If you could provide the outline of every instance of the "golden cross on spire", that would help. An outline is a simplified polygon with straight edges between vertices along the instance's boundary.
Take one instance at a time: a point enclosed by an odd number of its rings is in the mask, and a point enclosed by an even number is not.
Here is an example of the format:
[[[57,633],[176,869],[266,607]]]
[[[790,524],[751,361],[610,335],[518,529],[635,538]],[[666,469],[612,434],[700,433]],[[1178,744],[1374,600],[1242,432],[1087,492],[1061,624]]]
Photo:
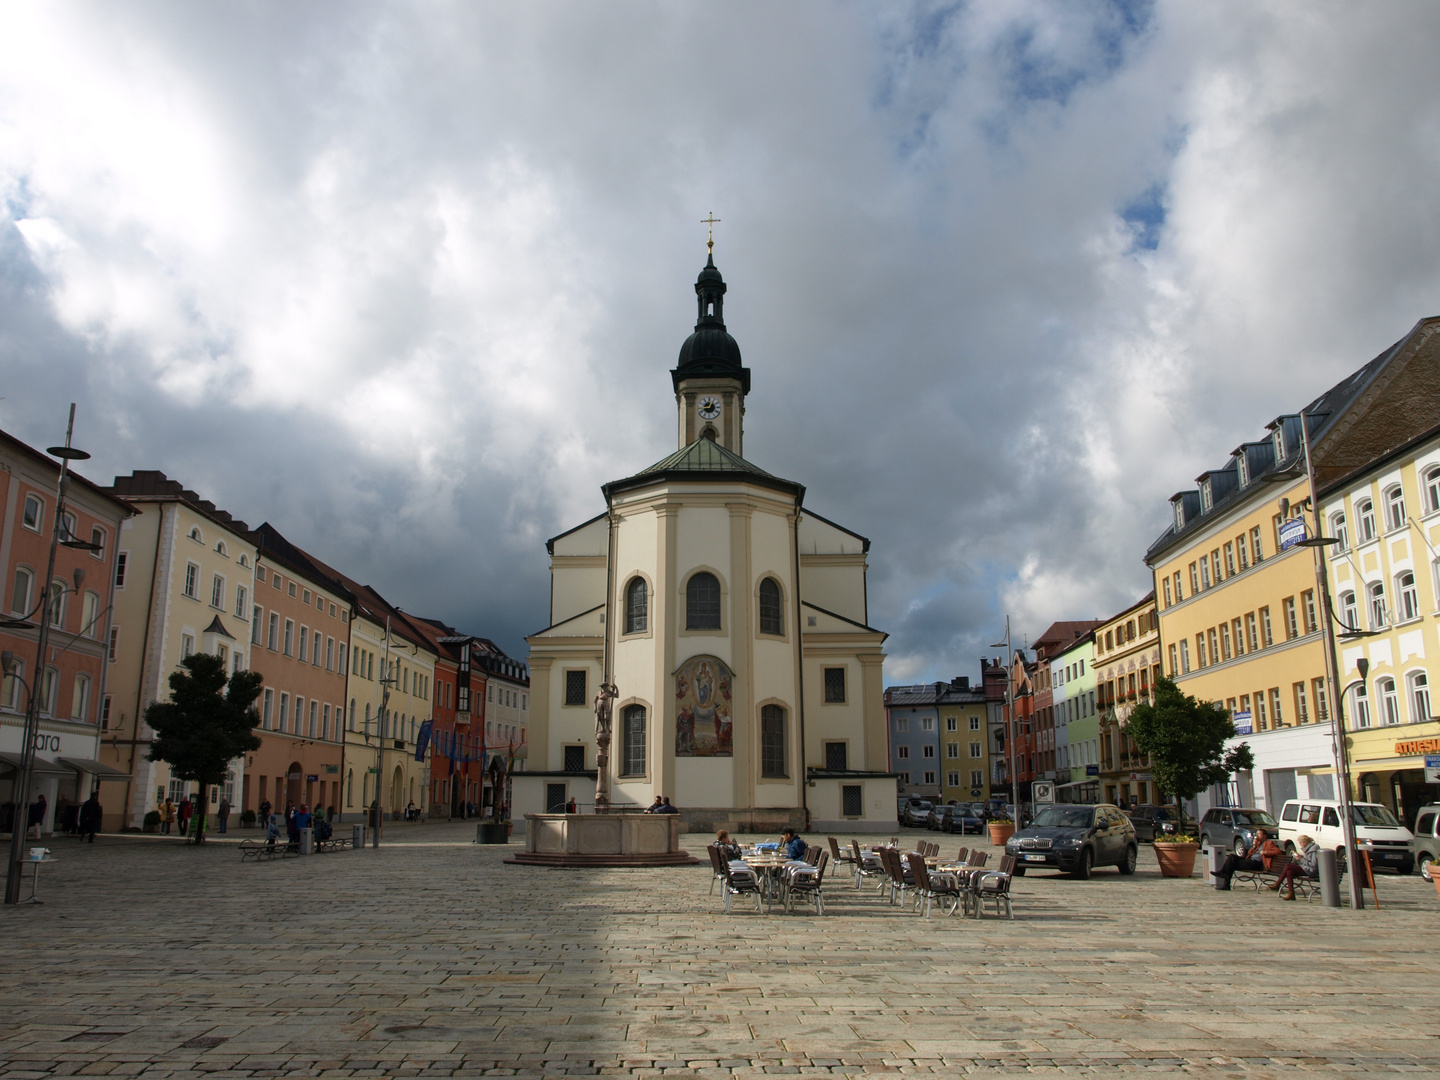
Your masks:
[[[700,220],[702,224],[707,224],[709,231],[707,246],[708,252],[713,255],[713,224],[721,222],[721,219],[714,218],[713,210],[708,212],[709,216],[705,219]]]

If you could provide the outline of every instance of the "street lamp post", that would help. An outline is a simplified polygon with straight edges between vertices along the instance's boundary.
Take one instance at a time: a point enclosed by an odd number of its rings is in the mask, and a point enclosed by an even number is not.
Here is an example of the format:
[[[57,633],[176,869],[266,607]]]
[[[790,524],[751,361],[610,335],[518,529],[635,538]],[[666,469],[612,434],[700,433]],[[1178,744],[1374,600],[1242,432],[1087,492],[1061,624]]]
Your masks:
[[[1007,613],[1004,641],[990,645],[993,647],[1005,647],[1005,663],[1003,669],[1006,682],[1006,743],[1007,767],[1015,811],[1015,824],[1017,829],[1021,827],[1020,819],[1021,815],[1015,761],[1015,744],[1018,727],[1014,713],[1014,696],[1013,687],[1010,619]]]
[[[22,862],[21,856],[28,828],[29,796],[33,775],[39,716],[40,697],[45,691],[45,660],[52,617],[51,588],[64,513],[69,461],[88,459],[90,455],[71,446],[76,405],[71,402],[64,446],[47,448],[47,453],[60,459],[55,510],[45,578],[41,583],[40,622],[37,635],[37,661],[30,685],[22,738],[21,763],[16,775],[12,797],[15,807],[12,824],[10,857],[7,870],[5,904],[19,903]]]
[[[1354,860],[1358,857],[1352,812],[1350,770],[1343,712],[1344,695],[1348,687],[1341,689],[1334,639],[1330,621],[1333,616],[1325,559],[1325,548],[1336,541],[1324,537],[1319,496],[1312,460],[1307,415],[1302,412],[1300,422],[1307,480],[1314,523],[1314,536],[1300,542],[1314,549],[1314,562],[1317,585],[1326,619],[1323,636],[1327,679],[1333,696],[1332,721],[1332,750],[1337,770],[1342,829],[1347,859]],[[1353,863],[1348,877],[1352,910],[1362,910],[1364,902],[1362,886]],[[1362,660],[1366,670],[1369,663]],[[1362,683],[1366,673],[1362,670]]]

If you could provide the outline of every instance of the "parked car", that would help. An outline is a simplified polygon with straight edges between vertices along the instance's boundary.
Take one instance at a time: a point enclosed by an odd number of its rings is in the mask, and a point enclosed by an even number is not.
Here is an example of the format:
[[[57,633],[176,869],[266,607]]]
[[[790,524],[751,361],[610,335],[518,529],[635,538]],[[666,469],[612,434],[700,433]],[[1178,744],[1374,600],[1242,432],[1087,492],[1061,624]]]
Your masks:
[[[1130,809],[1127,816],[1136,830],[1137,839],[1152,842],[1159,836],[1176,835],[1180,828],[1180,814],[1176,807],[1140,804]]]
[[[911,827],[925,827],[930,813],[933,807],[929,801],[923,800],[911,800],[906,806],[901,820],[904,825]]]
[[[1113,804],[1081,805],[1060,804],[1042,807],[1028,826],[1012,835],[1006,844],[1006,853],[1016,858],[1015,875],[1023,875],[1028,868],[1050,867],[1071,873],[1079,879],[1087,879],[1095,866],[1115,865],[1122,875],[1134,874],[1138,853],[1135,829],[1123,812]]]
[[[1427,880],[1433,880],[1434,869],[1431,864],[1440,858],[1440,804],[1431,804],[1421,808],[1417,814],[1413,850],[1420,873]]]
[[[980,835],[984,832],[986,819],[983,811],[976,808],[984,804],[968,804],[962,803],[951,808],[942,830],[953,833]]]
[[[1392,869],[1406,876],[1412,872],[1415,864],[1414,835],[1400,823],[1386,807],[1377,803],[1352,802],[1350,806],[1356,840],[1370,842],[1371,867]],[[1279,838],[1289,852],[1295,850],[1295,838],[1302,833],[1310,836],[1324,849],[1344,850],[1344,836],[1340,818],[1338,800],[1296,799],[1284,802],[1279,821]],[[1347,860],[1352,853],[1345,852]]]
[[[1254,845],[1256,829],[1264,828],[1271,837],[1280,842],[1280,826],[1270,814],[1257,808],[1247,807],[1218,807],[1208,810],[1201,820],[1199,832],[1202,844],[1226,849],[1243,856]]]

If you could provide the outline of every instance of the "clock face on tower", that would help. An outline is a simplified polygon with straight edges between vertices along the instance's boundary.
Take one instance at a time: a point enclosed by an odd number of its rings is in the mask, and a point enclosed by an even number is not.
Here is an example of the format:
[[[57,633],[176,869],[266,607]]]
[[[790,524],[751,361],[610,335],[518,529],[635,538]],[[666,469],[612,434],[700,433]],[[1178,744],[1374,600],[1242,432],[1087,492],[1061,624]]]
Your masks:
[[[697,404],[698,415],[704,420],[713,420],[719,416],[721,409],[720,399],[708,395],[700,398]]]

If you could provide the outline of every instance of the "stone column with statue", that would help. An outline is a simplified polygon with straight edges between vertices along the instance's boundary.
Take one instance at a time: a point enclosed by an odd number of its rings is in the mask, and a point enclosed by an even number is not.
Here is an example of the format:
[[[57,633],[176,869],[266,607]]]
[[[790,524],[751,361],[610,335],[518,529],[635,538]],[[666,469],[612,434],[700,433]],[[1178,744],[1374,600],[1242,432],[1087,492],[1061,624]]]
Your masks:
[[[595,701],[597,757],[597,778],[594,805],[596,814],[608,814],[610,807],[609,760],[612,735],[612,717],[613,701],[619,695],[616,686],[610,683],[602,683],[597,692]]]

